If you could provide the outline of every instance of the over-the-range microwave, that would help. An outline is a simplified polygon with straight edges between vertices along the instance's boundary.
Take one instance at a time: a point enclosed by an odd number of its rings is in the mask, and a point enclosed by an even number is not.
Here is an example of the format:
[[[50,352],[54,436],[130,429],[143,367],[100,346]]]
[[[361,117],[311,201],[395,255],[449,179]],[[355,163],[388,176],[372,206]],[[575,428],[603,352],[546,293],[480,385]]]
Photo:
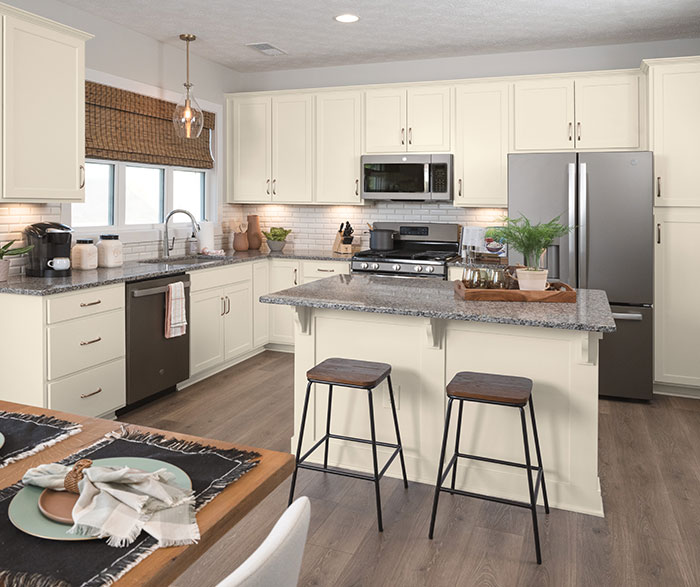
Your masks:
[[[362,178],[362,198],[369,200],[450,201],[453,196],[452,174],[453,154],[397,154],[395,155],[365,155],[361,156]]]

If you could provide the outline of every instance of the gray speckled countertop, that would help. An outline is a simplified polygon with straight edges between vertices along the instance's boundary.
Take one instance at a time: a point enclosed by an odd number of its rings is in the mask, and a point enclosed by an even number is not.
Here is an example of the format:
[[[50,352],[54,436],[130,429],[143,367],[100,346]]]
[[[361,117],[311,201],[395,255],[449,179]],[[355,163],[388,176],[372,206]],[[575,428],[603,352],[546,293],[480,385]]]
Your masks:
[[[260,297],[260,301],[266,303],[336,310],[347,310],[443,319],[497,323],[572,330],[603,332],[615,332],[615,327],[606,293],[601,290],[579,290],[576,304],[564,303],[485,302],[465,301],[454,294],[452,282],[435,279],[400,278],[359,275],[335,276]]]
[[[0,282],[0,293],[44,296],[118,283],[135,281],[226,265],[253,261],[266,258],[282,259],[350,261],[351,255],[341,255],[323,250],[310,250],[294,251],[291,247],[282,252],[267,252],[255,251],[237,252],[221,257],[197,258],[197,262],[192,263],[192,258],[174,257],[167,263],[156,263],[135,261],[126,263],[120,268],[101,268],[87,271],[73,270],[71,276],[59,278],[47,278],[20,276],[12,276],[8,281]]]

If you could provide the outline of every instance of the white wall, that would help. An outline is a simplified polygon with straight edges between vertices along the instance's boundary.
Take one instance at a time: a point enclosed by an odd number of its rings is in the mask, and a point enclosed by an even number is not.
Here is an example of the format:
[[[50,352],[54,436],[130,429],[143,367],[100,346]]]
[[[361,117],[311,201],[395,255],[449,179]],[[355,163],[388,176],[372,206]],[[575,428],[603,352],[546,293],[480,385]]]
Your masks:
[[[553,73],[632,68],[638,68],[642,59],[693,55],[700,55],[700,38],[692,39],[525,52],[482,55],[424,60],[341,66],[295,70],[236,74],[236,91],[291,89],[363,84],[443,80],[480,77]]]

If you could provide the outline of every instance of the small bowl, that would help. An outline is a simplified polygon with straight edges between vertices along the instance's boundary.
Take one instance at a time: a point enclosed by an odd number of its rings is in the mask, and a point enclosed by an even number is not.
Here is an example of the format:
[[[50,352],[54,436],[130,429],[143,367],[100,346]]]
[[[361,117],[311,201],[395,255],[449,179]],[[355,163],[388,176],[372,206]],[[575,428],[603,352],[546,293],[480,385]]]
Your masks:
[[[286,241],[279,241],[267,240],[267,244],[271,251],[278,252],[282,251],[286,244]]]

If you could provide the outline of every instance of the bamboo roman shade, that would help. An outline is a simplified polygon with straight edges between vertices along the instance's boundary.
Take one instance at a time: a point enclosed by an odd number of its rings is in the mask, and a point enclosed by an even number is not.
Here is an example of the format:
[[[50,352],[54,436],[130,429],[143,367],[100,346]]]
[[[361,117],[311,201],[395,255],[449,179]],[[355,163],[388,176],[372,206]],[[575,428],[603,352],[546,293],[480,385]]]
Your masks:
[[[91,158],[208,169],[213,168],[214,163],[210,149],[211,133],[215,125],[215,113],[204,112],[204,127],[198,139],[182,139],[176,135],[172,120],[175,103],[92,82],[86,82],[86,157]]]

